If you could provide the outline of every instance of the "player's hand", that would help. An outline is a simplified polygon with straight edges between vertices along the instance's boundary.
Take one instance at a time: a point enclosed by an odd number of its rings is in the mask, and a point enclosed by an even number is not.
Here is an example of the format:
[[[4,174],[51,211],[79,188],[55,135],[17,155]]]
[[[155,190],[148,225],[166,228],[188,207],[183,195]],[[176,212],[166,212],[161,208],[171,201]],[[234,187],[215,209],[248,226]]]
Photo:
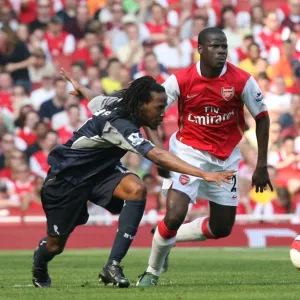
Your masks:
[[[270,188],[272,192],[273,191],[273,187],[270,181],[268,172],[267,167],[256,167],[256,168],[252,177],[252,187],[256,186],[256,193],[260,192],[261,193],[268,188],[267,187],[268,184]]]
[[[170,178],[170,171],[164,168],[160,167],[157,168],[158,174],[158,175],[164,178]]]
[[[234,175],[235,177],[236,171],[234,170],[229,170],[231,171],[217,172],[205,172],[202,177],[205,181],[210,182],[215,182],[220,187],[222,187],[222,182],[232,184],[232,179]]]
[[[60,74],[68,81],[71,83],[74,89],[74,91],[70,91],[69,94],[77,96],[79,96],[81,95],[80,88],[80,84],[72,78],[70,74],[65,70],[63,69],[65,68],[61,68],[60,70]]]

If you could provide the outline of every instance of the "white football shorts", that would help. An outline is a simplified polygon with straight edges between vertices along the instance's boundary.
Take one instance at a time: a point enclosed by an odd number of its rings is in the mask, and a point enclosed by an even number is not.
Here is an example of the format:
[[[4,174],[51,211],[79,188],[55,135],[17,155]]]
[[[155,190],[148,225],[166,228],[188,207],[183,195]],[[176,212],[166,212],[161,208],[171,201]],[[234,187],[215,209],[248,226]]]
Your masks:
[[[211,201],[221,205],[232,206],[237,206],[238,177],[234,176],[231,185],[222,181],[222,187],[219,187],[215,182],[206,182],[204,179],[188,175],[175,172],[171,172],[171,178],[167,179],[164,179],[162,187],[162,192],[165,197],[169,189],[172,185],[172,188],[180,191],[186,194],[190,197],[192,203],[196,202],[197,197]],[[186,145],[176,139],[176,133],[171,136],[169,144],[169,151],[188,163],[203,170],[211,172],[229,170],[238,170],[238,166],[241,158],[241,153],[237,147],[234,149],[229,158],[224,161],[219,159],[207,152],[194,149],[193,147]]]

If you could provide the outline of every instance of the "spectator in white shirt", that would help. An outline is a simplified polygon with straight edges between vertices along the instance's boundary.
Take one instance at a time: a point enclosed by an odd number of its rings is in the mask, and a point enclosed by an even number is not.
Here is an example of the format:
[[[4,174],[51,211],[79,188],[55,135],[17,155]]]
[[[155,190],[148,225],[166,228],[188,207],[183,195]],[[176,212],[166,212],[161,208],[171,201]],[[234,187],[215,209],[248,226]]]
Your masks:
[[[55,96],[55,90],[53,84],[53,75],[51,74],[43,74],[41,83],[42,87],[32,92],[30,97],[33,105],[36,110],[39,110],[41,104]]]
[[[154,52],[159,62],[168,68],[183,68],[189,66],[191,63],[192,54],[193,50],[191,44],[187,39],[181,42],[179,38],[178,29],[174,27],[168,27],[166,34],[166,42],[158,45],[154,47]]]

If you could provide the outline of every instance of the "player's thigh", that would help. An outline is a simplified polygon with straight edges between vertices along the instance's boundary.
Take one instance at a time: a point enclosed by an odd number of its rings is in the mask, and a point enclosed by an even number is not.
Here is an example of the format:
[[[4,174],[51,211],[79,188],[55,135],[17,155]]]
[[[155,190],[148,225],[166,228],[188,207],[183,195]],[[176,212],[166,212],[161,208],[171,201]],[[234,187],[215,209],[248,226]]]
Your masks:
[[[110,170],[98,175],[92,190],[91,196],[89,200],[95,204],[100,206],[115,214],[121,211],[123,205],[125,200],[140,200],[142,196],[146,197],[146,189],[144,184],[141,179],[134,174],[130,172],[124,167],[119,164]]]
[[[54,177],[49,179],[44,185],[41,192],[41,197],[43,206],[47,220],[47,230],[49,236],[68,236],[74,229],[78,225],[84,224],[88,221],[87,203],[90,193],[91,188],[89,182],[86,182],[76,185],[70,183],[61,178]]]

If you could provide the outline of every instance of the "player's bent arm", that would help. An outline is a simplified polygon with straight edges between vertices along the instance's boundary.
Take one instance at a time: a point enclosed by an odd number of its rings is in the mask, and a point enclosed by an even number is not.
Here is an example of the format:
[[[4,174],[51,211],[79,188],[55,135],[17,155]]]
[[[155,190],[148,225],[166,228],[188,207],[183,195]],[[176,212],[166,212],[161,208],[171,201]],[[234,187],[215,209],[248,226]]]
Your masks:
[[[270,121],[268,115],[264,114],[264,115],[260,117],[256,117],[256,132],[258,147],[258,152],[257,167],[267,167],[267,157],[268,151],[269,131]]]
[[[79,84],[78,89],[77,89],[80,94],[89,102],[94,98],[98,96],[98,95],[100,95],[95,92],[89,89],[83,85],[81,84]]]
[[[165,168],[176,172],[190,175],[203,178],[205,180],[211,182],[216,182],[221,187],[221,181],[228,182],[226,183],[231,183],[231,178],[235,173],[237,171],[213,172],[207,172],[193,166],[186,162],[182,160],[178,157],[169,152],[164,150],[157,147],[153,147],[145,156],[154,163]]]

